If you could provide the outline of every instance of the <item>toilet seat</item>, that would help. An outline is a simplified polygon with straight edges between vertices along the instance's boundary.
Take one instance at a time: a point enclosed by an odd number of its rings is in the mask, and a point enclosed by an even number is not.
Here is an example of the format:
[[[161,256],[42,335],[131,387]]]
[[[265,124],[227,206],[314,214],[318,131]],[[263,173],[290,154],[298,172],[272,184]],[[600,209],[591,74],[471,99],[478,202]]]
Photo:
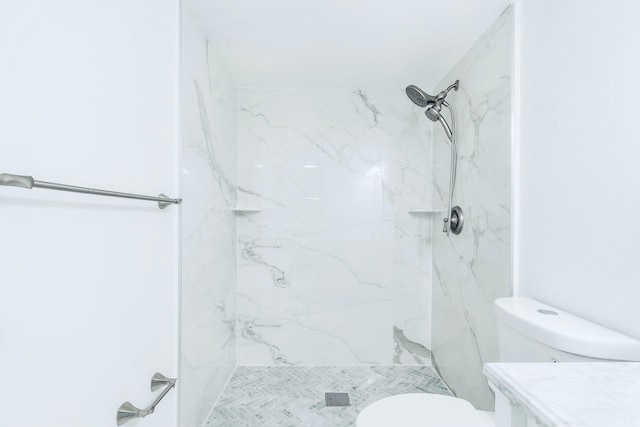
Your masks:
[[[356,422],[356,427],[393,427],[397,426],[408,427],[489,427],[488,423],[469,402],[455,397],[423,393],[412,393],[388,397],[375,402],[365,408],[358,416]]]

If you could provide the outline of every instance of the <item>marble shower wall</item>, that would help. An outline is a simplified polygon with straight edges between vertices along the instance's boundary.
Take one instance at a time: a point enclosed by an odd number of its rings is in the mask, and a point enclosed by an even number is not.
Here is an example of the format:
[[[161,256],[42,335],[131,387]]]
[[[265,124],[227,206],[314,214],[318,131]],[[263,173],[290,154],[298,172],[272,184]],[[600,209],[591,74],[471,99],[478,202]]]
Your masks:
[[[434,221],[433,258],[433,354],[435,367],[457,396],[469,400],[476,408],[493,410],[493,398],[482,372],[483,363],[496,361],[498,356],[496,327],[493,311],[493,299],[511,295],[510,275],[511,269],[510,235],[511,80],[513,29],[513,8],[508,8],[467,53],[437,87],[436,92],[460,78],[460,91],[450,93],[448,99],[457,114],[459,162],[453,205],[462,206],[466,223],[461,234],[447,236],[441,232],[442,220]],[[447,197],[449,173],[449,144],[440,126],[434,126],[435,198],[443,204]]]
[[[242,365],[317,365],[430,364],[431,214],[408,214],[410,208],[432,208],[432,170],[430,124],[401,91],[359,90],[267,89],[239,89],[238,166],[239,208],[247,209],[239,213],[238,282],[238,363]]]
[[[237,204],[237,89],[209,47],[207,35],[197,21],[197,16],[185,1],[182,12],[182,75],[181,100],[182,180],[184,201],[182,205],[182,273],[181,298],[179,405],[180,409],[180,426],[190,427],[202,425],[236,364],[236,281],[237,219],[231,208]]]

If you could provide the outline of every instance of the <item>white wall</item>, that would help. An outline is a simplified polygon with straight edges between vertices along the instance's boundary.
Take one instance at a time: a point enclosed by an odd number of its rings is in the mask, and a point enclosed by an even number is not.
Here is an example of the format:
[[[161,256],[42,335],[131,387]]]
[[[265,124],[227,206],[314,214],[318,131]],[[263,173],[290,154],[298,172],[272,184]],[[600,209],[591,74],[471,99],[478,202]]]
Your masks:
[[[613,2],[553,0],[523,0],[521,4],[520,51],[521,60],[517,65],[521,81],[520,119],[521,123],[519,208],[516,220],[518,243],[515,256],[519,270],[517,277],[519,293],[540,300],[614,329],[640,338],[640,189],[640,129],[637,123],[640,112],[640,58],[638,54],[640,3],[634,0],[620,0]]]
[[[189,0],[206,19],[207,30],[213,47],[232,73],[237,84],[242,87],[293,88],[359,88],[396,90],[414,83],[428,90],[433,87],[504,8],[510,4],[512,0],[402,0],[329,0],[321,1],[275,0],[260,3],[253,0],[217,1],[207,0]]]
[[[0,187],[0,298],[0,361],[3,383],[0,393],[2,426],[115,426],[116,408],[127,399],[138,406],[147,406],[154,396],[149,389],[150,378],[156,370],[174,378],[177,374],[178,207],[160,210],[152,203],[45,191]],[[0,172],[30,174],[42,180],[141,193],[178,195],[177,130],[178,6],[175,0],[122,1],[30,1],[4,2],[0,14]],[[171,391],[152,417],[129,425],[176,426],[176,391]]]

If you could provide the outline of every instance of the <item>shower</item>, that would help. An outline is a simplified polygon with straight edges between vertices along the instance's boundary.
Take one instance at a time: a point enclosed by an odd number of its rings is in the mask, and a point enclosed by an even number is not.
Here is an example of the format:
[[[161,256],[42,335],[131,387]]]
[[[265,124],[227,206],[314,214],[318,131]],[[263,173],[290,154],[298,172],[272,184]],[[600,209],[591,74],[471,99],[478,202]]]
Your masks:
[[[457,169],[457,153],[454,111],[446,100],[448,93],[452,90],[458,90],[459,86],[459,80],[456,80],[453,84],[435,96],[428,94],[415,85],[411,85],[406,88],[406,94],[415,104],[422,108],[426,107],[425,116],[434,122],[439,122],[442,126],[446,135],[450,142],[451,155],[449,188],[447,217],[443,219],[443,230],[448,236],[450,231],[455,234],[459,234],[463,227],[463,217],[461,208],[458,206],[452,207],[452,202],[456,179]],[[442,106],[448,108],[451,119],[451,126],[447,121],[442,114]]]

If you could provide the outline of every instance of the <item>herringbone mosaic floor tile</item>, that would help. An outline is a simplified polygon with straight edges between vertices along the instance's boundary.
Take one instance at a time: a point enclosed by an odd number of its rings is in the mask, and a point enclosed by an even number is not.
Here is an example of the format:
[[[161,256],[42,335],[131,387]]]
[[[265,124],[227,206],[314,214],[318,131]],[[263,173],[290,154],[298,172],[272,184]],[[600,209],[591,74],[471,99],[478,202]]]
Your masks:
[[[267,427],[284,426],[309,427],[322,426],[331,427],[354,426],[358,413],[368,405],[379,399],[397,394],[422,392],[451,395],[449,390],[430,367],[417,366],[363,367],[302,367],[285,366],[281,367],[237,367],[206,423],[206,427],[243,427],[254,426]],[[325,407],[325,392],[349,393],[351,407]]]

